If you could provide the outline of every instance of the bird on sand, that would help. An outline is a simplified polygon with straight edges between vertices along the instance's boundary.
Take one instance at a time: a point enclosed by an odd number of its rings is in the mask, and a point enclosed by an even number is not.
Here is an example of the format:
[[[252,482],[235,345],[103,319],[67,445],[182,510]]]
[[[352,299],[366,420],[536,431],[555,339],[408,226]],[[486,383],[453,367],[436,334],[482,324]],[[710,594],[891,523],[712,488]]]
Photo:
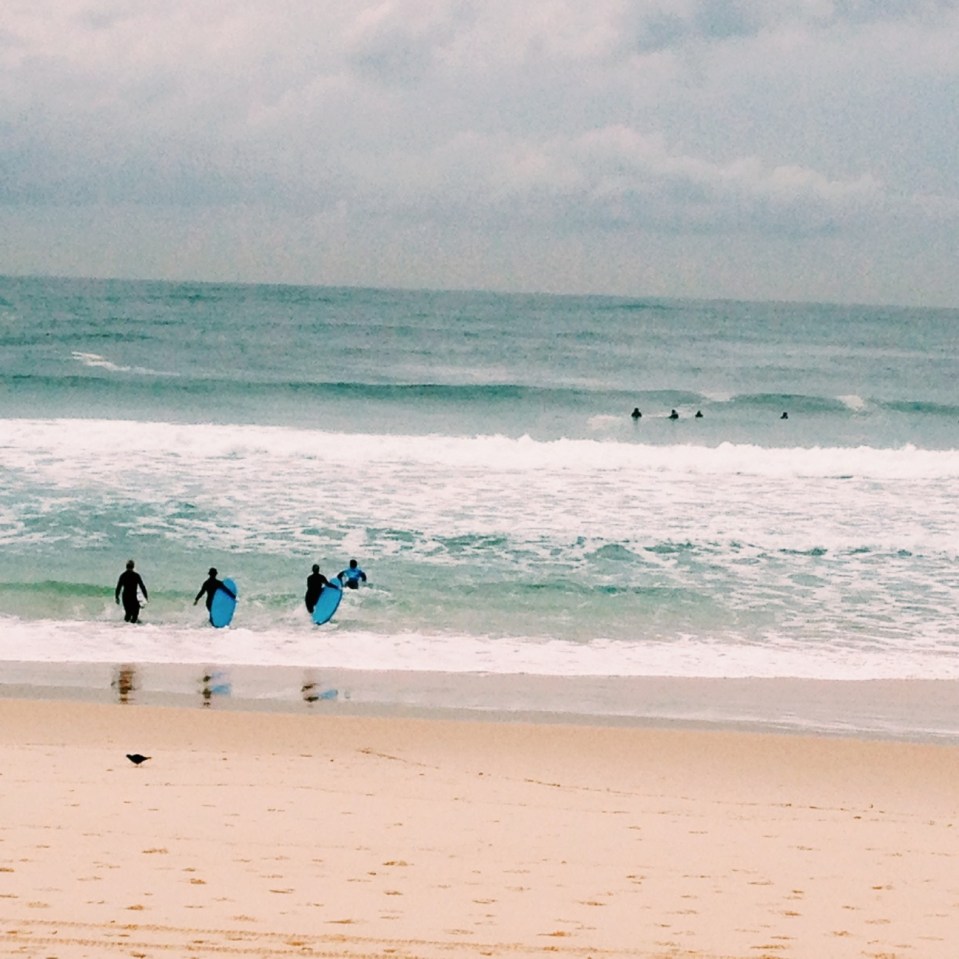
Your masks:
[[[142,763],[146,761],[152,757],[143,755],[138,753],[132,754],[126,754],[126,758],[127,758],[133,763],[138,766]]]

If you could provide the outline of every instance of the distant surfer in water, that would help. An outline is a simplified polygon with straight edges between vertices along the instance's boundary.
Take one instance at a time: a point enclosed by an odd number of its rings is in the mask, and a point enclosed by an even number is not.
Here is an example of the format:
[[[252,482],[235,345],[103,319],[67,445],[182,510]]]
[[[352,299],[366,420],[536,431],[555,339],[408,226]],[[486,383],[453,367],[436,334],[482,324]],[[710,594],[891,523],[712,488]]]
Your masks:
[[[236,595],[217,578],[218,570],[211,567],[208,572],[208,578],[201,587],[194,600],[194,605],[196,605],[201,597],[206,593],[206,606],[208,610],[211,610],[213,598],[218,589],[222,589],[226,593],[232,598],[236,600]]]
[[[641,411],[637,407],[632,410],[631,416],[634,420],[641,419],[642,415]]]
[[[118,605],[122,602],[125,614],[124,618],[126,622],[134,623],[138,622],[140,607],[138,591],[142,592],[144,600],[148,599],[147,590],[141,576],[134,571],[135,562],[131,559],[127,561],[125,571],[119,576],[115,592],[115,600]]]
[[[319,566],[315,563],[312,567],[312,573],[307,577],[306,586],[305,602],[308,612],[312,613],[324,587],[330,585],[329,581],[319,570]]]
[[[367,577],[364,571],[359,568],[356,559],[351,559],[348,568],[340,572],[338,576],[345,586],[351,589],[357,589],[361,581],[366,583]]]
[[[679,420],[679,415],[675,409],[672,409],[670,413],[668,418],[671,420]]]

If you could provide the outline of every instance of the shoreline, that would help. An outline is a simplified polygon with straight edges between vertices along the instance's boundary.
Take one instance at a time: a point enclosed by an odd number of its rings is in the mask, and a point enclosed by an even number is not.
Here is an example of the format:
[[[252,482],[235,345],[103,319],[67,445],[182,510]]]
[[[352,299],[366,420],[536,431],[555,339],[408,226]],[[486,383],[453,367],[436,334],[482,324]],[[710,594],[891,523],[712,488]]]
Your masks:
[[[518,674],[376,671],[305,667],[152,663],[62,663],[0,662],[0,700],[66,701],[173,707],[217,711],[455,719],[483,722],[662,728],[717,729],[925,743],[959,744],[959,680],[818,680],[789,678],[553,677]]]
[[[542,956],[573,959],[765,959],[813,956],[951,959],[959,932],[956,824],[959,820],[959,752],[952,746],[739,732],[348,716],[0,699],[0,955],[55,955],[60,959],[88,959],[95,955],[324,955],[341,959]],[[131,751],[152,757],[139,767],[123,758]]]

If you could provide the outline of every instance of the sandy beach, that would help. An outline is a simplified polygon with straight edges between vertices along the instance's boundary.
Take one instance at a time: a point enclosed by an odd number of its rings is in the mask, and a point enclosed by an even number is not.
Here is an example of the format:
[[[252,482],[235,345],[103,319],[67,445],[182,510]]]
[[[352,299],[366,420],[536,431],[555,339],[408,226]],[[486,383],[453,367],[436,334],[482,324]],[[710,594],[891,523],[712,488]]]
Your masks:
[[[170,956],[486,957],[491,956],[628,957],[953,959],[959,939],[959,753],[954,746],[700,730],[241,712],[131,705],[9,699],[0,704],[0,955],[37,957]],[[124,757],[137,751],[152,757],[138,767]]]

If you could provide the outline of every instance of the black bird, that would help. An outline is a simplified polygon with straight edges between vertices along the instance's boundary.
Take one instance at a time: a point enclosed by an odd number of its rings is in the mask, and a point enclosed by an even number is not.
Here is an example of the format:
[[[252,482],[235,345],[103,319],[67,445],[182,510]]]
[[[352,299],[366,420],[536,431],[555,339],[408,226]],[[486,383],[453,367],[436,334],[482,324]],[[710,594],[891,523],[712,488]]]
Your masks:
[[[126,754],[126,758],[127,758],[133,763],[138,766],[142,763],[146,761],[152,757],[143,755],[138,753],[132,754]]]

